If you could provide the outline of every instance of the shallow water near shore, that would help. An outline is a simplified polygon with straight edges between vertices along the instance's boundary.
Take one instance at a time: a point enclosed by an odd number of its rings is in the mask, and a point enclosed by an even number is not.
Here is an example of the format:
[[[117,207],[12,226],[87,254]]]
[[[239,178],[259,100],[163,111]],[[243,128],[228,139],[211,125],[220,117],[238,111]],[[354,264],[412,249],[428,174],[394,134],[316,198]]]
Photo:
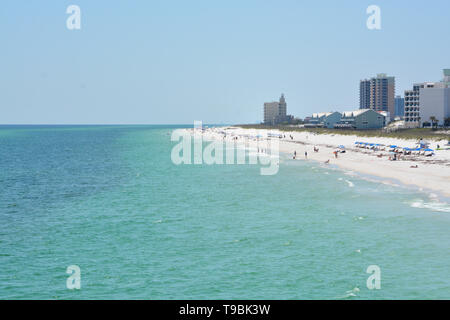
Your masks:
[[[361,180],[384,185],[395,188],[397,192],[402,191],[398,189],[403,189],[404,192],[408,192],[412,194],[420,194],[420,198],[416,198],[417,201],[410,204],[414,207],[420,207],[419,203],[423,203],[424,206],[436,211],[450,212],[450,198],[443,195],[437,191],[417,187],[417,186],[405,184],[394,178],[389,179],[353,171],[342,169],[337,165],[324,165],[320,164],[319,166],[324,169],[331,168],[330,170],[339,171],[348,176]],[[355,186],[350,180],[344,180],[348,182],[350,187]],[[326,169],[324,174],[329,174]],[[338,179],[342,181],[342,178]]]
[[[154,126],[0,126],[0,220],[0,299],[450,299],[450,206],[433,195],[368,179],[311,161],[293,161],[284,156],[281,160],[278,175],[261,177],[259,165],[173,165],[170,156],[174,144],[169,138],[174,127]],[[66,267],[77,264],[81,270],[81,290],[67,290]],[[366,285],[370,264],[381,268],[381,290],[369,290]]]

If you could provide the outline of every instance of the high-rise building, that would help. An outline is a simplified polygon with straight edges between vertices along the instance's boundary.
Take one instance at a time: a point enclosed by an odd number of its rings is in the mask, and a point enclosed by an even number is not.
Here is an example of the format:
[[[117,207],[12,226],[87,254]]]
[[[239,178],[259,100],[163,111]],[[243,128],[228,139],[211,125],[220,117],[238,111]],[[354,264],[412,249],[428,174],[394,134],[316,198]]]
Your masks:
[[[450,69],[444,69],[443,71],[444,77],[443,81],[446,85],[450,86]]]
[[[280,120],[285,121],[285,120],[287,116],[287,104],[285,100],[284,94],[281,94],[281,96],[279,102],[279,112],[278,116],[280,117]]]
[[[396,114],[395,113],[395,77],[391,77],[384,74],[378,74],[376,78],[366,79],[360,81],[360,109],[371,109],[375,111],[384,111],[388,112],[392,115]]]
[[[404,116],[405,124],[409,127],[420,127],[420,117],[419,113],[420,105],[420,87],[426,84],[414,84],[412,90],[406,90],[404,94],[405,96],[405,109]]]
[[[285,100],[284,94],[282,94],[280,98],[279,102],[268,102],[264,103],[264,123],[269,125],[273,125],[281,123],[289,120],[289,117],[287,115],[287,104]]]
[[[404,111],[405,99],[400,96],[396,96],[395,101],[395,113],[394,117],[403,117],[404,115]]]
[[[446,119],[450,117],[450,69],[444,69],[444,79],[439,82],[429,82],[414,84],[413,89],[405,91],[405,124],[409,127],[421,127],[425,124],[432,125],[432,119],[435,119],[437,125],[443,125]]]
[[[371,93],[371,81],[366,79],[367,80],[361,80],[360,83],[360,109],[370,109]]]
[[[278,109],[279,102],[267,102],[265,103],[264,104],[264,124],[272,125],[275,124],[275,120],[279,112]]]

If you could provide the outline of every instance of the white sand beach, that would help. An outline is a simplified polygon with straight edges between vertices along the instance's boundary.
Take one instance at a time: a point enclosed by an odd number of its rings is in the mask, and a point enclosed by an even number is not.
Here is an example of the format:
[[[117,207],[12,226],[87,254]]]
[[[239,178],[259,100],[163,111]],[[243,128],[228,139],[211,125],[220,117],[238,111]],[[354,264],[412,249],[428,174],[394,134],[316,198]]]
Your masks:
[[[431,190],[446,198],[450,198],[450,149],[447,144],[448,140],[434,141],[429,141],[429,148],[435,150],[433,156],[427,157],[423,155],[417,155],[417,151],[410,155],[400,154],[400,160],[394,161],[389,160],[393,155],[387,146],[394,145],[401,147],[415,148],[417,141],[380,137],[364,137],[334,134],[317,134],[310,132],[290,132],[274,130],[247,129],[235,127],[220,128],[205,128],[202,135],[206,139],[215,139],[228,140],[251,137],[249,145],[257,146],[258,140],[279,139],[279,151],[292,156],[296,152],[298,161],[317,161],[323,163],[329,161],[329,165],[335,165],[340,168],[389,180],[395,180],[404,184],[416,187],[420,190]],[[365,142],[383,145],[376,150],[357,147],[354,142]],[[337,159],[333,153],[340,145],[345,147],[345,153],[339,153]],[[268,138],[268,132],[272,134],[281,134],[283,138]],[[444,150],[436,150],[437,145],[448,148]],[[314,148],[318,148],[318,152],[314,152]],[[307,159],[304,158],[307,151]]]

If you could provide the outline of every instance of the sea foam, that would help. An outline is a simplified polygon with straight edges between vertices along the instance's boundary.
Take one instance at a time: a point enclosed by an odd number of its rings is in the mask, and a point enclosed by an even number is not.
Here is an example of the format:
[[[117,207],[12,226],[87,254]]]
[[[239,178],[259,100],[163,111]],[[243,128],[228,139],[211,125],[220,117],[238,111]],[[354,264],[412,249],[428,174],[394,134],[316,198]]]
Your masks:
[[[411,207],[416,208],[428,209],[429,210],[439,212],[449,212],[450,214],[450,205],[435,200],[431,201],[428,202],[421,199],[415,199],[415,200],[410,203],[409,203]]]

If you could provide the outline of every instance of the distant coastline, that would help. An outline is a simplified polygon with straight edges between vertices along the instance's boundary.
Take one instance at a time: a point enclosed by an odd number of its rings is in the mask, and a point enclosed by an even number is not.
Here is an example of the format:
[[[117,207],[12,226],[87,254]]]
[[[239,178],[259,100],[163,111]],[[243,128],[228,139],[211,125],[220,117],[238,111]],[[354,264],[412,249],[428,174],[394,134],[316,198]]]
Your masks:
[[[383,130],[348,130],[338,129],[316,128],[305,128],[293,125],[286,125],[270,126],[262,124],[239,124],[234,126],[244,129],[278,130],[284,132],[309,132],[317,134],[328,134],[347,135],[363,137],[383,137],[388,138],[411,139],[418,139],[422,138],[436,140],[446,140],[450,141],[450,129],[445,129],[435,130],[428,128],[419,128],[401,129],[397,131],[387,132]]]
[[[229,139],[252,136],[258,134],[263,136],[269,132],[278,133],[283,137],[279,141],[279,151],[293,156],[294,151],[297,155],[296,159],[304,160],[304,153],[307,152],[307,159],[336,166],[340,168],[391,181],[398,181],[407,186],[411,186],[422,191],[429,190],[436,193],[446,201],[450,201],[450,148],[446,150],[438,150],[432,157],[418,156],[413,155],[401,157],[399,161],[389,161],[390,155],[389,150],[377,151],[359,148],[355,145],[356,141],[364,140],[376,144],[391,145],[395,144],[403,147],[414,146],[417,142],[417,138],[403,138],[406,136],[395,136],[395,133],[384,133],[377,131],[345,131],[320,129],[307,129],[282,128],[276,127],[269,129],[265,126],[253,125],[241,125],[233,127],[217,128],[207,128],[202,132],[205,139]],[[429,139],[432,148],[447,145],[449,134],[432,136],[436,139],[430,139],[428,134],[422,129],[410,129],[409,133],[410,137],[420,133],[417,137]],[[335,158],[334,153],[338,146],[344,146],[346,151]],[[258,142],[255,138],[249,141],[249,147],[256,147]],[[314,148],[318,148],[319,152],[314,152]]]

